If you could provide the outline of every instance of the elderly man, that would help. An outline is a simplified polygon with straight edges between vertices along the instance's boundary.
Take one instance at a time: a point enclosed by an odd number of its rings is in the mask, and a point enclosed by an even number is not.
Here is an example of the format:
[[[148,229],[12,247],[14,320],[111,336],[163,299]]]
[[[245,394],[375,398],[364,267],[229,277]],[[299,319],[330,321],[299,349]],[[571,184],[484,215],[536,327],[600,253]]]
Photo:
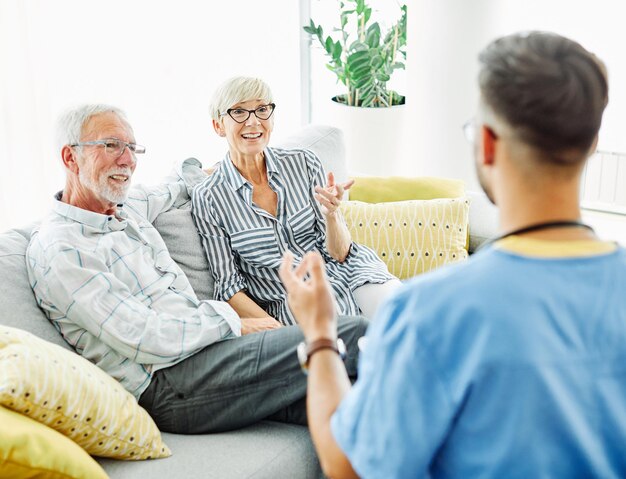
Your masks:
[[[356,383],[353,388],[333,348],[309,349],[309,425],[323,468],[330,477],[405,478],[626,477],[626,374],[626,251],[613,243],[600,241],[589,226],[580,221],[579,182],[587,158],[594,150],[609,90],[604,64],[577,43],[550,33],[525,33],[502,38],[490,44],[481,54],[479,115],[465,129],[474,145],[478,176],[487,195],[500,209],[501,235],[466,262],[413,280],[383,306],[367,334]],[[333,303],[318,257],[311,256],[293,272],[289,255],[281,269],[291,307],[309,342],[336,338]],[[302,281],[308,271],[312,279]]]
[[[155,188],[129,190],[138,155],[146,150],[136,143],[132,128],[120,110],[106,105],[87,105],[69,112],[61,119],[62,159],[67,172],[66,188],[56,195],[53,210],[33,235],[27,253],[28,274],[38,303],[66,340],[83,356],[93,362],[119,381],[149,412],[162,430],[181,433],[202,433],[237,428],[265,418],[305,424],[304,396],[307,387],[295,356],[295,348],[303,336],[298,326],[282,327],[271,318],[241,318],[224,302],[198,300],[184,274],[171,258],[163,241],[151,223],[159,213],[189,198],[184,179],[187,171],[201,165],[194,160],[187,160],[178,170],[178,180]],[[342,325],[352,374],[356,363],[356,341],[364,332],[367,323],[358,318],[346,318]]]

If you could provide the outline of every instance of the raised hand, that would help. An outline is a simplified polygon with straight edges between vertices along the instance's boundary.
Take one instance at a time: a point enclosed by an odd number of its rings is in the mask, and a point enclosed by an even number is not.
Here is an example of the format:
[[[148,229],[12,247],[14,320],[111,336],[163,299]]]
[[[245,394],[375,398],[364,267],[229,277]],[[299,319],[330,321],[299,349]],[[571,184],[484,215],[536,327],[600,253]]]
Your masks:
[[[283,257],[283,262],[279,270],[279,274],[287,292],[288,303],[292,312],[302,329],[306,339],[310,341],[320,338],[336,338],[336,307],[334,297],[329,283],[326,277],[323,259],[318,252],[309,252],[303,258],[301,263],[294,269],[293,264],[293,254],[287,250]]]
[[[316,200],[320,203],[322,212],[326,216],[331,216],[335,215],[341,204],[344,192],[350,189],[350,187],[354,184],[354,180],[352,179],[344,183],[336,184],[333,172],[329,172],[327,185],[324,187],[316,186],[315,189],[316,194],[315,196]]]

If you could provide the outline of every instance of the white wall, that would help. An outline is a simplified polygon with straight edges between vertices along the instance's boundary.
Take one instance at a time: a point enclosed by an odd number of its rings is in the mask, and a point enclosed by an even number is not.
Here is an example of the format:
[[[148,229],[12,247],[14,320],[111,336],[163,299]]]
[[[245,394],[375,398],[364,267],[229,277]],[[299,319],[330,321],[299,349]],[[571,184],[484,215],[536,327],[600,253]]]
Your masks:
[[[214,134],[208,114],[208,100],[217,84],[234,74],[248,74],[263,77],[272,86],[277,104],[275,133],[284,135],[300,127],[300,84],[298,3],[292,0],[255,1],[251,0],[232,0],[221,2],[136,0],[99,2],[91,0],[0,0],[0,104],[0,231],[33,221],[47,212],[52,194],[63,187],[64,176],[54,138],[54,123],[59,114],[70,106],[84,102],[107,102],[124,108],[134,126],[137,142],[147,146],[147,154],[141,158],[133,181],[154,183],[167,173],[173,161],[194,155],[207,165],[219,160],[226,150],[226,144]]]
[[[461,127],[465,121],[473,116],[478,97],[476,79],[478,70],[477,53],[490,41],[500,36],[522,30],[536,29],[553,31],[573,38],[604,60],[608,67],[610,86],[610,102],[605,114],[598,148],[626,152],[626,70],[623,21],[626,10],[625,2],[610,0],[527,0],[523,2],[515,0],[418,0],[409,4],[408,40],[409,48],[407,101],[411,114],[405,148],[415,154],[405,156],[402,171],[408,175],[426,175],[454,177],[466,180],[470,190],[479,188],[474,175],[472,153],[461,132]]]

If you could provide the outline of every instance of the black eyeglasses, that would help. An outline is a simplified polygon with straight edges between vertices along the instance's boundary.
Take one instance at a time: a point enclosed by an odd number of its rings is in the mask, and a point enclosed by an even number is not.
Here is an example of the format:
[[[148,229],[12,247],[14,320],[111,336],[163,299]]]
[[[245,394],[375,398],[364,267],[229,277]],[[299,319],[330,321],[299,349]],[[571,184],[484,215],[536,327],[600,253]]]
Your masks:
[[[229,115],[235,122],[239,123],[243,123],[248,120],[251,114],[255,113],[254,114],[258,119],[263,120],[268,120],[271,116],[275,110],[275,106],[274,102],[269,104],[260,106],[253,110],[248,110],[241,108],[234,108],[228,109],[225,113],[221,113],[220,116]]]
[[[146,153],[146,147],[132,143],[128,143],[118,139],[104,139],[92,141],[82,142],[68,145],[72,147],[92,146],[103,145],[105,149],[105,154],[116,159],[121,156],[127,147],[133,155]]]

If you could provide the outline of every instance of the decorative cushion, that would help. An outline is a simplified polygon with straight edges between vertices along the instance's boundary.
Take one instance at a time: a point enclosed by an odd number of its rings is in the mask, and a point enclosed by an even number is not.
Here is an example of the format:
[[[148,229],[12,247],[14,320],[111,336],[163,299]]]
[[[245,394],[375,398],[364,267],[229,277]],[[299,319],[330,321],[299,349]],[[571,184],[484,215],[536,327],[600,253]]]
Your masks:
[[[0,404],[49,426],[70,438],[86,450],[89,454],[122,459],[142,459],[170,456],[170,449],[162,442],[160,432],[146,411],[138,405],[136,399],[116,381],[99,368],[80,356],[19,329],[0,326]]]
[[[71,440],[54,430],[28,417],[0,406],[0,465],[0,477],[4,477],[18,479],[23,478],[44,477],[49,478],[104,479],[108,477],[104,471],[84,450]]]
[[[14,327],[26,330],[40,337],[71,351],[71,349],[47,318],[42,310],[38,307],[28,279],[25,258],[25,254],[28,244],[32,226],[18,230],[13,229],[0,234],[0,269],[3,279],[0,291],[0,321],[2,325]]]
[[[463,260],[467,258],[466,244],[469,208],[469,201],[463,197],[450,199],[416,200],[373,204],[356,201],[343,202],[341,208],[353,240],[372,248],[387,265],[390,272],[402,280],[438,267],[444,264]]]
[[[370,203],[378,203],[411,200],[427,200],[439,198],[456,198],[465,196],[464,181],[454,179],[430,177],[417,177],[413,178],[399,177],[356,177],[355,183],[349,191],[349,199]]]
[[[336,182],[345,182],[348,178],[345,156],[345,147],[344,134],[339,128],[323,125],[307,125],[299,131],[284,139],[276,141],[275,146],[282,148],[298,148],[309,149],[319,158],[327,172],[333,172],[335,177]]]
[[[187,277],[198,298],[202,300],[213,300],[214,281],[210,271],[208,261],[193,219],[191,214],[190,203],[186,205],[178,209],[172,209],[159,215],[153,224],[161,235],[173,260],[179,265]]]

